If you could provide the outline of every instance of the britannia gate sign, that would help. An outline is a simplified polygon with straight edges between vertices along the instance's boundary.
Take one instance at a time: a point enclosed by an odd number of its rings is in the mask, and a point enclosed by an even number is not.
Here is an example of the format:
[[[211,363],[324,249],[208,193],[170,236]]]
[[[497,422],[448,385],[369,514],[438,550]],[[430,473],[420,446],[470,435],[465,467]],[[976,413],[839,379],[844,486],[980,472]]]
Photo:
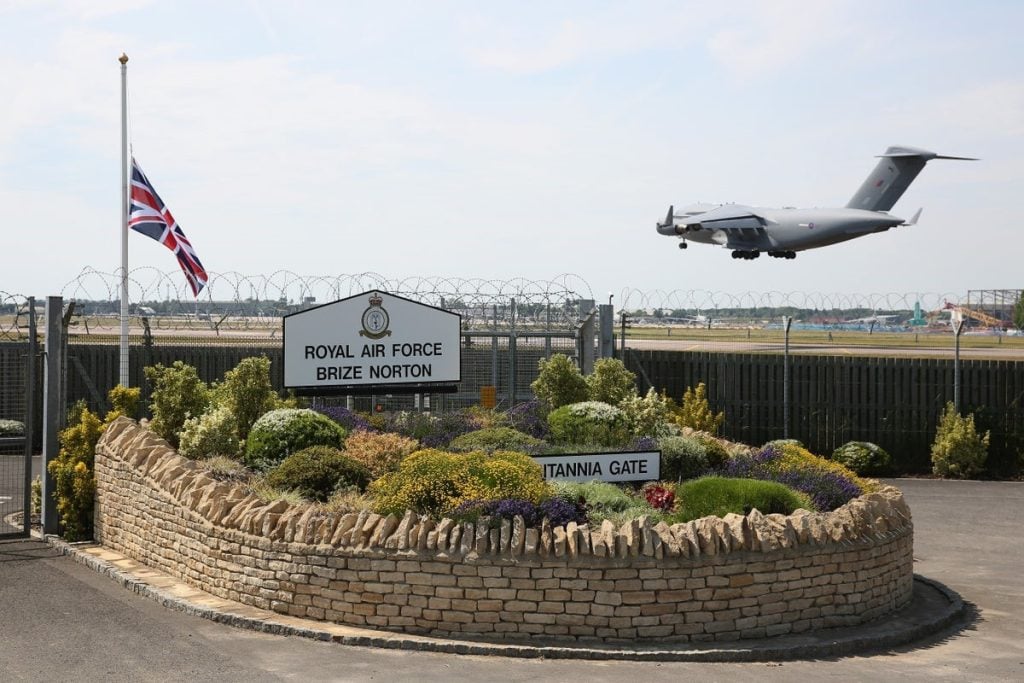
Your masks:
[[[461,378],[460,315],[377,290],[373,290],[344,299],[285,316],[283,320],[284,385],[302,394],[358,393],[397,393],[454,391]]]

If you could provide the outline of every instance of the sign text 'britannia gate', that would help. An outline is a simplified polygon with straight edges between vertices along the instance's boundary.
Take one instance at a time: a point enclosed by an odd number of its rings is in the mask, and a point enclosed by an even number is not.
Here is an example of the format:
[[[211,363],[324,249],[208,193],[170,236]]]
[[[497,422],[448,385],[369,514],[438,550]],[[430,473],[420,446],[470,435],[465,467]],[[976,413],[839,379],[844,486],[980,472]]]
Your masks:
[[[460,315],[377,290],[364,293],[288,315],[283,317],[284,385],[304,394],[387,392],[440,392],[453,390],[461,378]]]

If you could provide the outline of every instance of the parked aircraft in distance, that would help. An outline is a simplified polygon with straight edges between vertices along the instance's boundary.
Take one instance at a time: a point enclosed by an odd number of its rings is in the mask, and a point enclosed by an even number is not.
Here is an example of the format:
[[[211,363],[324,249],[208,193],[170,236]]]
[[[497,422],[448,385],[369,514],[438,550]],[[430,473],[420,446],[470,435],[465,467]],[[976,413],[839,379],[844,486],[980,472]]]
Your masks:
[[[823,247],[903,225],[914,225],[921,214],[920,208],[908,222],[887,213],[929,161],[935,159],[977,160],[973,158],[946,156],[915,148],[893,146],[885,151],[876,167],[844,208],[824,208],[800,209],[789,207],[779,209],[754,207],[732,204],[694,204],[676,212],[671,205],[664,220],[657,223],[657,233],[680,238],[679,248],[686,249],[688,241],[723,246],[732,251],[732,258],[755,259],[764,251],[773,257],[793,259],[798,251]]]
[[[844,324],[861,324],[866,325],[870,324],[881,325],[886,325],[898,318],[902,316],[898,314],[891,314],[881,315],[876,314],[866,317],[841,321]]]

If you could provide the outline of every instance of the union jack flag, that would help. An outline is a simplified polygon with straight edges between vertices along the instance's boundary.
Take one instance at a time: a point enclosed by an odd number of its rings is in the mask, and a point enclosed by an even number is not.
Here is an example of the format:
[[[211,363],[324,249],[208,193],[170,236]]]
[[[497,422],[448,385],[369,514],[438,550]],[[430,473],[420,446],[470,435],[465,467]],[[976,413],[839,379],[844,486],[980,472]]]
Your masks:
[[[171,214],[134,158],[132,158],[132,172],[128,226],[133,229],[159,242],[173,251],[196,298],[208,281],[208,276],[191,244]]]

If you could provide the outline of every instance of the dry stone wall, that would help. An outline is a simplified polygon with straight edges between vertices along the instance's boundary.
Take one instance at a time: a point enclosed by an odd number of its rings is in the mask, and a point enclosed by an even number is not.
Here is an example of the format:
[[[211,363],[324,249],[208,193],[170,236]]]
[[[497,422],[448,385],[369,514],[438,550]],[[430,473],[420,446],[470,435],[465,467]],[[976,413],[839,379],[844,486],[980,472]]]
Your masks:
[[[330,516],[313,504],[265,503],[236,484],[215,480],[151,432],[122,417],[107,429],[96,450],[96,537],[99,542],[217,596],[286,614],[374,628],[434,635],[515,638],[543,637],[594,642],[737,640],[862,623],[895,610],[910,599],[912,590],[912,522],[900,492],[892,486],[857,499],[830,514],[799,511],[793,515],[731,514],[672,526],[643,519],[616,528],[613,524],[526,528],[522,520],[469,523],[422,518],[409,511],[401,518],[364,512]]]

